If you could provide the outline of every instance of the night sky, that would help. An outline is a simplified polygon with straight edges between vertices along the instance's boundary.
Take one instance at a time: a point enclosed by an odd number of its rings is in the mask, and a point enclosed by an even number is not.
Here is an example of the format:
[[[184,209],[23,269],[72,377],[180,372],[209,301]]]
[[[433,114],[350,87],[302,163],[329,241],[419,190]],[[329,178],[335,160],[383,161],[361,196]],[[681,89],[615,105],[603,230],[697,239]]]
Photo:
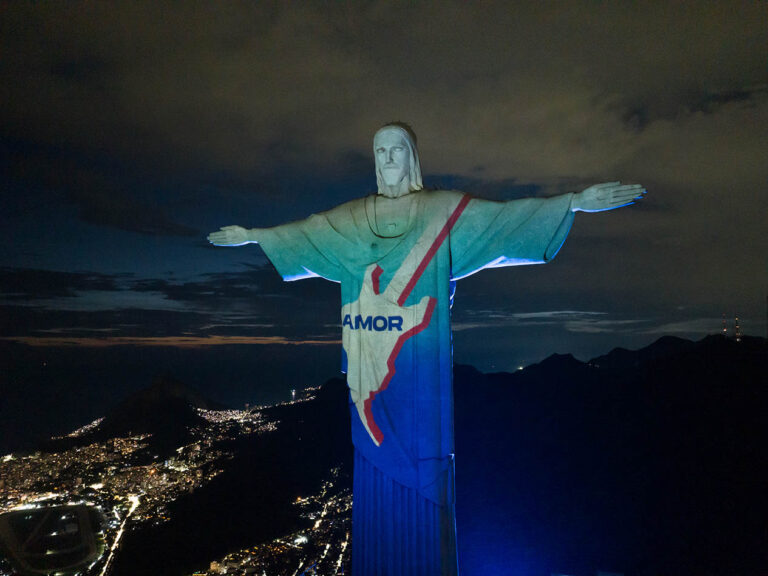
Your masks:
[[[638,349],[665,334],[697,339],[720,330],[723,312],[747,334],[766,335],[768,168],[768,2],[634,3],[225,3],[4,3],[0,4],[0,226],[0,338],[17,350],[82,352],[87,358],[116,349],[163,370],[163,359],[193,348],[206,359],[226,358],[228,379],[279,379],[287,371],[298,388],[334,376],[340,353],[339,288],[319,279],[284,284],[257,246],[215,249],[204,240],[208,233],[230,223],[259,228],[294,220],[375,191],[371,136],[385,121],[404,120],[416,130],[426,187],[459,189],[492,200],[554,195],[610,180],[644,184],[649,194],[638,204],[611,212],[577,215],[571,234],[554,263],[486,271],[459,282],[454,312],[454,360],[487,371],[513,370],[557,352],[587,360],[618,346]],[[250,382],[253,401],[274,399]]]

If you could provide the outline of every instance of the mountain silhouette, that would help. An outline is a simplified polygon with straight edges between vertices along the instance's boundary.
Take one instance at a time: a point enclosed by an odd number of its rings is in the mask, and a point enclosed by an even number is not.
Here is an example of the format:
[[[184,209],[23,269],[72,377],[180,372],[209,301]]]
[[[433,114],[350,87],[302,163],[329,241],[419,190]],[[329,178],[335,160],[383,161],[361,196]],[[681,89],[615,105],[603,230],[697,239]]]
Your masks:
[[[648,346],[638,350],[633,351],[618,347],[614,349],[605,355],[599,356],[589,361],[590,365],[606,369],[613,369],[620,371],[637,368],[642,364],[672,355],[678,354],[696,347],[696,343],[689,340],[671,336],[663,336]]]
[[[768,530],[768,456],[766,416],[768,405],[768,351],[765,340],[746,337],[739,342],[716,335],[697,342],[666,337],[637,352],[619,349],[585,363],[568,356],[554,356],[515,373],[483,374],[464,366],[455,370],[457,513],[460,560],[467,573],[498,573],[501,567],[522,573],[594,573],[598,570],[631,574],[754,574],[768,566],[764,537]]]
[[[76,438],[65,437],[49,441],[43,447],[48,451],[60,450],[68,447],[85,445],[97,441],[104,441],[112,438],[143,434],[150,434],[149,442],[159,455],[169,453],[190,439],[189,429],[197,425],[203,425],[207,422],[198,414],[197,409],[221,410],[225,407],[204,397],[198,392],[167,373],[155,378],[150,386],[133,393],[123,400],[109,412],[95,429],[84,435]]]
[[[136,393],[123,400],[100,424],[93,436],[97,440],[137,434],[152,434],[151,440],[153,447],[173,450],[183,443],[189,434],[188,429],[196,425],[201,425],[206,422],[198,413],[196,409],[221,409],[222,407],[204,398],[196,391],[188,387],[168,374],[155,378],[151,386]]]

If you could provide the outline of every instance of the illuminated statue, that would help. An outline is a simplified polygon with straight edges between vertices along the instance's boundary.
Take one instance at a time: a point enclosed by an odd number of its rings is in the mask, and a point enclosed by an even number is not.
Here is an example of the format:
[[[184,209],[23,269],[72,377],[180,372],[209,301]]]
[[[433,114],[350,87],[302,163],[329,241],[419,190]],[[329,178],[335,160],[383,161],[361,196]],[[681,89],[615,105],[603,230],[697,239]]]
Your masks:
[[[405,124],[390,124],[377,131],[374,141],[378,194],[358,199],[297,222],[265,229],[228,226],[208,236],[212,244],[234,246],[258,242],[283,278],[288,281],[317,276],[341,283],[342,301],[341,316],[344,355],[352,409],[352,437],[355,448],[353,512],[353,575],[457,575],[454,505],[454,440],[450,308],[456,280],[486,268],[546,262],[554,257],[568,233],[576,211],[597,212],[630,204],[645,192],[640,185],[597,184],[577,194],[499,202],[477,199],[456,191],[424,191],[415,136]]]

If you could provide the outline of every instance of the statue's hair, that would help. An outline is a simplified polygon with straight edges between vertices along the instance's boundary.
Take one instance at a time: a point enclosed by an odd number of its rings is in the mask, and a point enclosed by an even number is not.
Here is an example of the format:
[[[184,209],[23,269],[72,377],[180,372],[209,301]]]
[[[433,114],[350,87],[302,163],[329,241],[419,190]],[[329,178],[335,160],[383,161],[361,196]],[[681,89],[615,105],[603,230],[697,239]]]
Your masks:
[[[374,143],[378,134],[384,131],[392,131],[397,132],[404,138],[408,145],[410,153],[409,185],[409,190],[412,192],[423,189],[422,177],[418,152],[416,144],[417,140],[416,136],[411,127],[407,123],[397,121],[388,123],[378,130],[374,136]],[[385,188],[385,184],[381,175],[377,160],[376,173],[379,195]],[[375,148],[374,146],[374,158],[375,156]]]

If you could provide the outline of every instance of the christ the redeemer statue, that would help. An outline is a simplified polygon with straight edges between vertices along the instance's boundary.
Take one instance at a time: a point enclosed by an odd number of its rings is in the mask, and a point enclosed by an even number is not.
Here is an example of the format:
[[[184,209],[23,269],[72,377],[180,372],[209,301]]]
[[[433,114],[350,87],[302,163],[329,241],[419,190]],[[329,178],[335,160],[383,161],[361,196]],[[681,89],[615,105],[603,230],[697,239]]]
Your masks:
[[[235,246],[258,242],[285,281],[318,276],[341,284],[341,316],[344,361],[349,389],[354,450],[352,572],[354,576],[451,575],[458,574],[454,506],[454,435],[450,311],[455,281],[486,268],[547,262],[554,257],[567,236],[576,211],[597,212],[629,205],[645,192],[640,185],[598,184],[576,194],[500,202],[478,199],[454,190],[424,191],[415,135],[407,125],[395,123],[382,127],[373,138],[378,194],[354,200],[298,222],[262,229],[227,226],[207,237],[214,245]]]

